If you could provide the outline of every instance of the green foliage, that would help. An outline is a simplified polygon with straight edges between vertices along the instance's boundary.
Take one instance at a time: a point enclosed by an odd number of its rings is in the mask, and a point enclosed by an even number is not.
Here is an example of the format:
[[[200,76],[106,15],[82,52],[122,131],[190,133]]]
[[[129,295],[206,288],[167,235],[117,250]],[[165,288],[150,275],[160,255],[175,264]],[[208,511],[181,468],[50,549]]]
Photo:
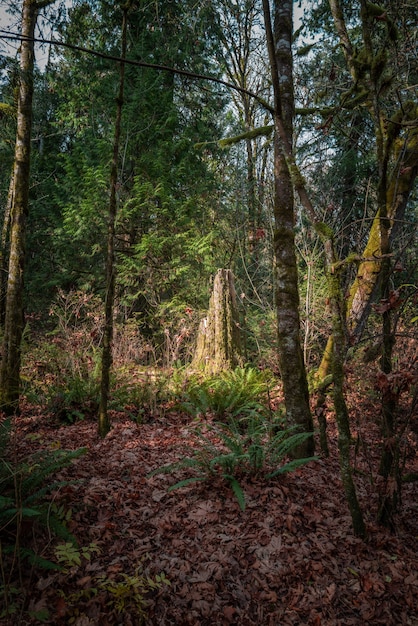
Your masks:
[[[0,617],[8,616],[17,609],[19,602],[14,597],[13,585],[9,585],[14,570],[21,567],[22,561],[27,561],[33,565],[45,569],[55,569],[59,566],[39,555],[27,545],[33,531],[38,527],[45,529],[75,546],[75,540],[66,527],[67,513],[51,504],[48,498],[48,494],[68,483],[68,481],[51,481],[51,477],[58,471],[70,465],[72,461],[86,452],[85,447],[72,451],[58,450],[42,450],[21,461],[16,461],[10,452],[11,426],[10,420],[6,419],[0,425],[0,573],[0,590],[6,609],[0,613]]]
[[[272,381],[268,374],[251,367],[245,367],[223,372],[220,374],[204,378],[197,376],[191,378],[184,393],[184,400],[181,404],[182,408],[194,416],[210,414],[219,420],[240,417],[250,416],[264,411],[268,401],[268,394]]]
[[[83,559],[90,561],[92,554],[96,554],[100,553],[100,548],[94,542],[87,546],[79,548],[72,542],[65,542],[65,543],[57,545],[54,551],[57,562],[67,570],[75,566],[81,566],[82,560]]]
[[[47,336],[47,341],[43,337],[28,342],[28,348],[25,352],[23,362],[23,375],[24,389],[26,396],[33,400],[44,404],[47,410],[62,421],[70,423],[94,414],[99,404],[100,392],[100,331],[103,315],[103,309],[101,299],[91,293],[80,290],[66,292],[60,290],[50,308],[50,317],[54,324],[54,328]]]
[[[0,530],[6,537],[13,538],[20,536],[21,532],[22,522],[27,521],[31,522],[35,520],[62,537],[71,537],[64,524],[54,512],[45,495],[68,483],[61,481],[47,481],[54,473],[70,465],[72,461],[86,452],[86,447],[71,451],[57,449],[38,451],[23,461],[15,462],[4,453],[0,458]],[[10,422],[7,420],[0,425],[2,444],[10,439]],[[7,552],[10,548],[2,549]]]
[[[245,510],[245,495],[239,479],[244,475],[264,475],[266,480],[291,471],[316,458],[315,457],[285,461],[293,449],[301,445],[312,434],[308,433],[296,433],[294,427],[285,427],[281,419],[276,419],[272,422],[254,414],[246,418],[244,430],[242,421],[231,417],[227,424],[209,424],[204,427],[197,428],[191,433],[194,443],[192,455],[185,457],[174,463],[156,469],[147,475],[150,477],[160,473],[171,473],[186,469],[194,469],[195,475],[181,480],[170,487],[170,491],[193,483],[221,477],[231,488],[241,509]]]
[[[123,573],[119,575],[121,580],[102,579],[99,583],[99,588],[105,590],[109,595],[108,605],[116,610],[119,615],[127,611],[133,612],[136,616],[141,618],[145,617],[146,597],[148,593],[161,589],[164,584],[168,586],[171,584],[163,572],[153,577],[146,576],[139,567],[133,576]]]
[[[85,378],[78,376],[61,381],[50,387],[47,400],[47,409],[59,420],[66,423],[72,423],[90,416],[94,416],[97,412],[99,404],[100,394],[100,382],[97,377],[89,376]]]
[[[91,606],[97,596],[105,594],[109,612],[116,612],[121,618],[125,613],[136,619],[135,623],[142,624],[145,617],[148,602],[147,597],[150,593],[158,591],[164,586],[171,586],[170,582],[163,572],[152,577],[145,573],[142,561],[132,575],[122,572],[115,578],[110,578],[106,576],[96,576],[88,587],[70,595],[59,592],[65,598],[68,614],[66,623],[71,624],[77,623],[84,615],[83,610],[85,602]],[[73,562],[75,567],[79,566],[82,554],[78,553],[75,557],[68,553],[71,562]],[[88,547],[87,554],[92,553]],[[95,552],[96,549],[92,543]]]

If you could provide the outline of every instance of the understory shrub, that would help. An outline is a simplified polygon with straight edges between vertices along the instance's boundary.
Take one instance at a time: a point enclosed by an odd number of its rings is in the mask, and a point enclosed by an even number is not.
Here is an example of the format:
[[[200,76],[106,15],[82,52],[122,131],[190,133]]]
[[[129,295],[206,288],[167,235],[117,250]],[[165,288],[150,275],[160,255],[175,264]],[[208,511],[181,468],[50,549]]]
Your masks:
[[[149,477],[162,473],[172,473],[185,469],[192,470],[193,475],[179,481],[170,487],[169,491],[200,481],[206,481],[220,476],[231,488],[242,510],[245,510],[245,495],[239,480],[245,475],[262,476],[267,480],[292,471],[317,457],[288,460],[289,454],[312,434],[295,432],[295,428],[286,426],[280,418],[272,420],[262,419],[257,415],[246,417],[244,429],[242,420],[230,417],[227,423],[209,423],[192,428],[191,435],[191,455],[184,457],[178,461],[156,469],[149,473]]]
[[[216,420],[223,420],[235,418],[244,418],[268,410],[269,404],[269,391],[273,385],[272,376],[267,372],[249,367],[245,367],[223,372],[219,374],[203,378],[196,375],[189,380],[184,391],[181,408],[194,416],[211,414]]]
[[[128,617],[127,623],[132,623],[132,617],[138,626],[144,623],[149,603],[149,597],[164,586],[171,586],[170,580],[166,577],[164,572],[150,576],[144,563],[150,556],[147,555],[137,564],[133,573],[119,572],[110,576],[104,575],[91,575],[88,586],[70,594],[66,591],[59,589],[57,594],[64,599],[66,623],[71,624],[84,623],[84,619],[89,622],[88,614],[96,602],[101,606],[105,600],[107,609],[107,617],[116,619],[118,623],[125,623],[124,617]],[[57,547],[55,551],[56,557],[63,566],[64,575],[71,570],[73,577],[77,569],[81,568],[85,560],[90,561],[93,553],[100,553],[100,548],[93,543],[86,547],[79,549],[68,543]]]
[[[10,418],[0,422],[0,594],[5,608],[0,613],[0,617],[10,615],[16,608],[12,598],[23,562],[27,561],[34,566],[50,569],[57,568],[55,564],[36,553],[33,547],[33,535],[37,529],[45,530],[49,533],[75,543],[75,539],[67,529],[65,516],[61,510],[51,504],[48,494],[69,483],[66,481],[50,480],[54,473],[70,465],[72,461],[86,452],[85,448],[69,451],[59,449],[39,451],[20,461],[16,460],[10,448],[12,429]],[[23,589],[20,595],[24,595]]]

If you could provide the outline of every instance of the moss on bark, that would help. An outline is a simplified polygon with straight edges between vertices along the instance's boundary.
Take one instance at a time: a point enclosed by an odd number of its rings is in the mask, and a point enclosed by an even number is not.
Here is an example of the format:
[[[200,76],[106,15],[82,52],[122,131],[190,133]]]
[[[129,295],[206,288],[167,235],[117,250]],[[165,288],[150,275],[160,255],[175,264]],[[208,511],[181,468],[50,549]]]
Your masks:
[[[201,369],[210,374],[228,369],[232,369],[243,364],[241,334],[237,299],[232,271],[228,269],[219,269],[215,276],[207,317],[202,320],[200,324],[196,348],[192,367]]]

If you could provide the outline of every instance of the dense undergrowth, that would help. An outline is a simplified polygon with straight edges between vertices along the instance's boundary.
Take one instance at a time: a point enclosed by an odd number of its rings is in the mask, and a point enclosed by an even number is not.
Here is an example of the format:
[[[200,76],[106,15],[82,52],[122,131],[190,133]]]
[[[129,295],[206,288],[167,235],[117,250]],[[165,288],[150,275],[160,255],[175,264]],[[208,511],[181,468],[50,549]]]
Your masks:
[[[212,376],[192,371],[177,361],[163,368],[157,360],[150,361],[150,348],[131,325],[117,328],[110,408],[115,427],[105,440],[98,440],[96,422],[99,393],[99,341],[95,303],[75,297],[65,314],[59,309],[57,326],[46,336],[27,333],[24,350],[22,414],[11,420],[3,418],[0,433],[0,624],[128,624],[212,623],[239,624],[297,624],[356,624],[374,607],[368,623],[380,623],[376,603],[367,596],[382,589],[356,567],[348,566],[364,595],[361,611],[351,607],[346,620],[330,586],[346,584],[334,573],[328,581],[329,606],[322,616],[316,604],[297,622],[297,599],[278,607],[282,573],[272,582],[253,593],[242,563],[232,568],[245,579],[243,593],[249,603],[248,620],[234,592],[227,594],[214,574],[221,555],[215,557],[216,567],[205,557],[211,573],[178,580],[174,565],[180,559],[183,568],[199,566],[180,525],[172,524],[182,510],[187,522],[188,503],[202,512],[191,532],[197,543],[206,543],[198,528],[213,521],[221,538],[233,524],[244,538],[246,523],[260,526],[262,517],[273,516],[269,542],[278,537],[285,543],[288,533],[302,555],[304,531],[295,511],[309,510],[330,505],[337,520],[345,506],[339,479],[331,387],[322,405],[331,452],[328,459],[319,449],[317,458],[292,460],[291,449],[307,436],[286,425],[279,379],[270,369],[251,366]],[[347,361],[347,394],[352,430],[352,465],[368,526],[370,546],[378,537],[388,547],[394,535],[375,526],[380,496],[388,488],[379,474],[381,443],[379,403],[383,390],[378,367],[359,351]],[[416,353],[413,342],[406,339],[395,354],[397,368],[388,383],[397,395],[397,447],[403,479],[402,498],[393,531],[399,534],[396,557],[411,572],[414,563],[407,546],[417,533],[413,520],[417,508],[410,496],[418,471],[416,457],[418,427]],[[364,556],[359,543],[353,542],[346,512],[338,550],[346,560],[344,538]],[[309,540],[321,546],[325,563],[330,557],[327,545],[333,540],[324,529]],[[391,583],[400,584],[400,572],[386,575],[387,607],[396,602]],[[191,584],[197,579],[200,595],[185,604],[182,586]],[[408,599],[404,623],[414,626],[415,602]],[[168,558],[164,527],[179,552]],[[322,527],[321,515],[314,511],[308,533]],[[288,565],[294,573],[295,553],[278,554]],[[109,541],[134,551],[117,556]],[[214,594],[213,612],[202,599],[206,592]],[[155,536],[156,528],[147,522],[155,516],[163,526]],[[227,541],[237,542],[237,550],[247,551],[238,536]],[[161,521],[163,502],[167,504],[168,521]],[[267,580],[277,566],[276,562],[263,572]],[[157,599],[175,608],[159,611]],[[115,518],[123,517],[122,539]],[[328,492],[326,472],[334,486],[332,494]],[[144,538],[147,531],[155,538],[155,545]],[[137,551],[134,537],[147,548]],[[389,607],[382,614],[388,624],[400,622],[387,620]],[[258,551],[265,544],[257,532]],[[317,586],[317,576],[311,572],[311,584]],[[224,534],[221,510],[226,510]],[[272,496],[278,489],[281,495],[277,501]],[[316,401],[314,393],[311,402],[315,413]],[[293,581],[305,588],[305,580]],[[410,577],[411,589],[417,578]],[[120,483],[116,494],[114,480]]]

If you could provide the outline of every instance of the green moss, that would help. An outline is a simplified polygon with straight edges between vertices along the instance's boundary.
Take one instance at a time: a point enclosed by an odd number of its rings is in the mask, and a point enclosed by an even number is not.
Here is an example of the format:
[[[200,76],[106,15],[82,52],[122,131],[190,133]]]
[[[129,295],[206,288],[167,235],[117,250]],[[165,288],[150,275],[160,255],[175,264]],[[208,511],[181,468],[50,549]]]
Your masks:
[[[374,81],[377,81],[382,75],[387,63],[387,57],[386,50],[382,49],[375,55],[372,61],[371,72],[372,77]]]
[[[317,222],[315,225],[315,229],[318,234],[322,240],[332,240],[334,237],[334,232],[332,228],[330,226],[323,222]]]
[[[16,109],[10,105],[6,103],[0,102],[0,120],[4,117],[16,117]]]
[[[366,101],[369,95],[369,91],[364,88],[359,91],[354,97],[350,96],[355,93],[352,89],[341,96],[341,105],[346,109],[352,109]]]
[[[367,0],[366,4],[368,15],[372,17],[380,17],[386,14],[386,9],[378,5],[368,1]]]
[[[244,140],[256,138],[260,136],[270,136],[274,129],[274,125],[269,125],[267,126],[259,127],[246,132],[240,134],[236,136],[224,138],[218,141],[218,145],[221,147],[228,147],[237,143]]]
[[[287,163],[291,179],[294,186],[297,189],[305,186],[305,181],[298,167],[293,159],[286,158]]]

